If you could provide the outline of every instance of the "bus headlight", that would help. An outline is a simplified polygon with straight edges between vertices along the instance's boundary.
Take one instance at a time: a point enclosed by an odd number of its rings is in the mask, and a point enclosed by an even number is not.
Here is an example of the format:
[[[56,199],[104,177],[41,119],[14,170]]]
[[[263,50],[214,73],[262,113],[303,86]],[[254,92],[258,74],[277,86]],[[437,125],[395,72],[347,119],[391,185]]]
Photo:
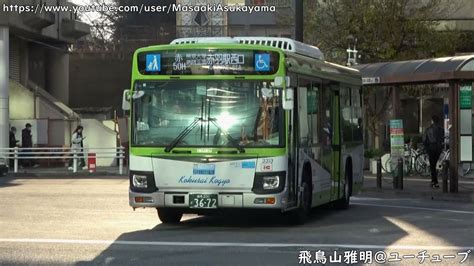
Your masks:
[[[133,176],[133,186],[137,188],[146,188],[148,187],[147,180],[147,176],[143,175],[139,175],[135,174]]]
[[[279,193],[283,191],[285,186],[286,174],[285,170],[280,172],[264,172],[255,174],[253,186],[252,191],[256,194],[268,194]]]
[[[278,188],[280,180],[279,176],[265,176],[267,177],[263,177],[263,189],[266,190],[274,189]]]
[[[134,192],[145,193],[149,193],[157,191],[158,189],[156,186],[154,174],[153,172],[141,171],[130,171],[129,179],[130,185],[130,190]]]

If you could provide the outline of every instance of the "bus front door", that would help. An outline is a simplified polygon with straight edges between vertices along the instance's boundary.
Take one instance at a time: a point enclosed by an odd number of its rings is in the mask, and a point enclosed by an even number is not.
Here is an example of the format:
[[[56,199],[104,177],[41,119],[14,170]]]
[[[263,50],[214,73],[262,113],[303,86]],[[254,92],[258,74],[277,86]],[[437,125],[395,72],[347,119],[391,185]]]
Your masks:
[[[331,174],[331,200],[339,198],[339,189],[341,185],[340,175],[341,175],[340,167],[341,163],[341,145],[340,122],[340,102],[339,91],[333,87],[331,89],[327,88],[324,89],[323,103],[322,124],[322,167]]]

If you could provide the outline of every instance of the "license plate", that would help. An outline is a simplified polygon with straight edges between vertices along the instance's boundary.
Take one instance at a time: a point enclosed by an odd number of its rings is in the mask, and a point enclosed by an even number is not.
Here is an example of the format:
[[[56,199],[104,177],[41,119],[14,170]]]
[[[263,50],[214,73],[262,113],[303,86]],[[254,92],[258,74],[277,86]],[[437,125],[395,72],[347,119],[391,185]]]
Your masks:
[[[217,208],[217,198],[218,200],[217,194],[190,194],[189,197],[189,207],[192,208]]]

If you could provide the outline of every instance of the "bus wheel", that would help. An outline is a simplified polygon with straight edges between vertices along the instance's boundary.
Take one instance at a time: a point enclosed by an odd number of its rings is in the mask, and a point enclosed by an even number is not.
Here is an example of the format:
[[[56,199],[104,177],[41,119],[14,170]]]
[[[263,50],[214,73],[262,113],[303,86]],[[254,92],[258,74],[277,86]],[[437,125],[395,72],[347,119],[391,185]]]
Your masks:
[[[290,211],[289,216],[289,222],[292,224],[297,225],[301,225],[305,223],[311,209],[311,193],[310,185],[306,182],[305,181],[302,185],[303,192],[302,195],[302,201],[300,205],[296,210]]]
[[[179,223],[182,217],[183,213],[177,210],[170,208],[157,208],[158,216],[162,223],[165,224],[175,224]]]
[[[345,181],[343,193],[344,193],[343,198],[340,199],[335,202],[335,208],[338,209],[347,209],[349,206],[350,199],[352,186],[351,187],[351,183],[352,181],[350,180],[348,171],[346,169],[345,177]]]

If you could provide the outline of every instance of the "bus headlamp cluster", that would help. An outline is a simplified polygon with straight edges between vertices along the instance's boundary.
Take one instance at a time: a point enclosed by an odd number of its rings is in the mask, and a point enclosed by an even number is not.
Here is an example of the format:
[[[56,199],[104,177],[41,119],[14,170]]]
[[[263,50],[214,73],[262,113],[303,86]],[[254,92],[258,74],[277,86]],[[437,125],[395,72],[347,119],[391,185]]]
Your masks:
[[[281,171],[277,172],[259,172],[255,173],[254,181],[252,191],[256,194],[268,194],[279,193],[283,191],[285,186],[286,175],[286,171]]]
[[[278,188],[279,186],[280,181],[280,177],[278,176],[266,176],[262,178],[263,183],[262,184],[263,189],[266,190],[270,190]]]
[[[130,190],[134,192],[143,193],[151,193],[157,191],[158,189],[156,186],[155,180],[154,173],[150,171],[135,171],[131,170],[129,174],[129,178]]]
[[[134,174],[132,179],[133,183],[133,186],[137,188],[146,188],[148,187],[147,176],[143,175],[140,175]]]

